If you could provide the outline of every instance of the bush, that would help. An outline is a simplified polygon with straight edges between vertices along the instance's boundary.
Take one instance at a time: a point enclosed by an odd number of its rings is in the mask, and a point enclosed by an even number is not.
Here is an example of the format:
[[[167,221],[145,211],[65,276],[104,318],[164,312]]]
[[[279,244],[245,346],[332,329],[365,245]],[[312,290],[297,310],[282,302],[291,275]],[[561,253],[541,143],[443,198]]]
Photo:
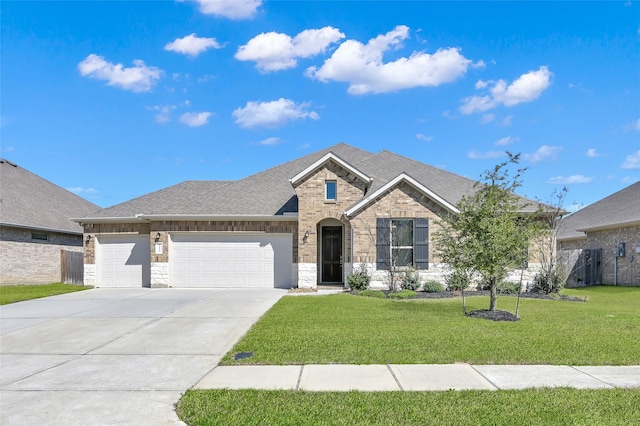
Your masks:
[[[462,272],[454,271],[445,278],[445,281],[448,289],[452,291],[460,291],[465,289],[469,287],[471,281],[468,275]]]
[[[347,282],[351,290],[358,291],[366,290],[369,286],[371,279],[367,266],[364,264],[360,264],[358,269],[354,269],[354,271],[347,276]]]
[[[408,290],[415,291],[420,287],[419,274],[415,269],[410,266],[404,271],[403,279],[400,287],[404,290]]]
[[[550,270],[542,270],[537,273],[534,279],[534,284],[538,289],[546,294],[557,293],[563,289],[565,280],[564,271],[557,265]]]
[[[384,298],[386,297],[383,291],[380,291],[368,289],[366,290],[360,291],[358,294],[361,296],[379,298]]]
[[[498,287],[500,293],[505,294],[518,294],[520,291],[520,286],[518,283],[506,282],[502,282]]]
[[[401,291],[396,293],[390,293],[386,296],[389,298],[396,299],[409,299],[414,298],[417,296],[416,292],[412,290],[405,289]]]
[[[444,286],[440,282],[434,281],[429,281],[424,284],[424,291],[427,292],[432,293],[436,293],[443,292],[444,290]]]

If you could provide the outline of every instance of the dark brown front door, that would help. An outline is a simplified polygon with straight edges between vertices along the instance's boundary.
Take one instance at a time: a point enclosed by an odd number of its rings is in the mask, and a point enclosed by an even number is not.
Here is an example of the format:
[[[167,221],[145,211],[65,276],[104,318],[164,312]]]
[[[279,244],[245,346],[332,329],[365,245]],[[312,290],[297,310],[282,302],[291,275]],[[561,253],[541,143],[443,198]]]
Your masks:
[[[332,226],[330,227],[322,227],[322,236],[321,281],[324,283],[342,283],[342,227],[338,226]]]

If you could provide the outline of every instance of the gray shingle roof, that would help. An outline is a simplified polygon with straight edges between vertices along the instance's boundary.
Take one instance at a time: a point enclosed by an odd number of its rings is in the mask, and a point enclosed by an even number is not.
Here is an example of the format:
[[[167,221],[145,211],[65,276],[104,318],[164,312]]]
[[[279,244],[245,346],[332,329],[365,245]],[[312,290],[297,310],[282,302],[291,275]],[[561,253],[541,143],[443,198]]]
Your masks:
[[[582,238],[586,236],[584,232],[577,231],[592,228],[605,228],[623,224],[635,223],[640,223],[640,182],[637,182],[574,213],[562,220],[558,236],[559,240]]]
[[[265,216],[282,215],[287,212],[297,212],[298,208],[296,193],[289,180],[297,174],[331,152],[373,179],[369,193],[380,188],[400,174],[404,172],[455,206],[464,195],[472,192],[475,181],[441,169],[386,151],[375,154],[341,143],[236,181],[188,181],[103,210],[91,216],[95,218],[133,217],[137,214],[177,216],[199,215],[240,216]]]
[[[4,225],[14,225],[22,227],[42,229],[73,233],[83,233],[82,227],[70,220],[70,218],[84,216],[101,209],[100,207],[62,188],[35,174],[4,159],[0,159],[0,222]]]

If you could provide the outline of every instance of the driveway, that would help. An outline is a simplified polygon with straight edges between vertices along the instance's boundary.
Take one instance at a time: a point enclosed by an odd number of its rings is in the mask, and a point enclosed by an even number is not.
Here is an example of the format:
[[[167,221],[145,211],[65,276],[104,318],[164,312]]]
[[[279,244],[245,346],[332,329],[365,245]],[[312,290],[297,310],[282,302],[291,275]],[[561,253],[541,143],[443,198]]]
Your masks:
[[[0,306],[0,425],[76,425],[99,424],[172,425],[181,424],[172,406],[182,394],[215,367],[221,358],[286,291],[274,289],[94,289],[86,291]]]

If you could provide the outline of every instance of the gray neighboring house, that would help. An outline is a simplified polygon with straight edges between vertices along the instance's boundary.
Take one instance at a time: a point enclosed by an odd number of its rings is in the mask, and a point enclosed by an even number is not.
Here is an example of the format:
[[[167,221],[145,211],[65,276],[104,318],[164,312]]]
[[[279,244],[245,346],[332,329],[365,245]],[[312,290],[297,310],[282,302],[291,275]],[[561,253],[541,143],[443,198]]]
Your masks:
[[[411,263],[419,272],[422,279],[442,279],[444,270],[431,243],[431,236],[438,228],[437,220],[444,215],[457,212],[456,207],[462,196],[473,191],[475,181],[387,151],[372,153],[344,144],[338,144],[236,181],[188,181],[73,220],[83,225],[85,234],[85,284],[103,287],[299,287],[314,288],[320,285],[345,285],[347,275],[356,267],[363,264],[373,273],[372,287],[385,287],[391,257],[398,259],[394,266],[403,267]],[[528,199],[531,204],[522,213],[535,213],[538,204]],[[530,273],[535,271],[536,259],[530,259]]]
[[[83,252],[83,228],[69,218],[90,214],[100,209],[100,207],[4,159],[0,159],[0,284],[37,284],[61,282],[61,251]]]
[[[640,285],[640,182],[637,182],[562,219],[557,238],[559,257],[565,265],[568,275],[567,286],[571,287],[601,284],[631,285],[636,286]]]

